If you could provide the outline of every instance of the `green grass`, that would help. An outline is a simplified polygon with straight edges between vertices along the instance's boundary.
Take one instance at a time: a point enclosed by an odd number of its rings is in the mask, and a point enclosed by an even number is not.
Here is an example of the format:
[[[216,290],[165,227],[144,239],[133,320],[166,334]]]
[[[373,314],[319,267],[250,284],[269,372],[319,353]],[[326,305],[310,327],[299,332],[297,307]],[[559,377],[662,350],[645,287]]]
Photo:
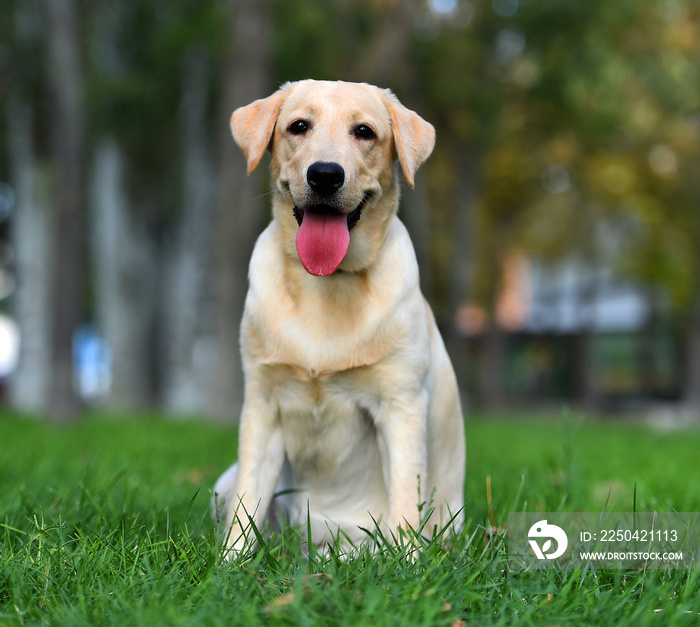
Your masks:
[[[115,420],[91,419],[71,427],[60,428],[3,414],[0,418],[0,625],[407,625],[672,625],[698,624],[700,607],[700,571],[557,571],[518,573],[507,570],[505,543],[498,538],[485,542],[484,528],[490,525],[486,484],[489,476],[495,524],[505,524],[509,510],[631,511],[636,486],[636,510],[700,511],[699,430],[660,434],[645,429],[563,419],[556,421],[486,420],[468,421],[467,528],[449,547],[431,542],[413,559],[406,547],[362,553],[343,562],[335,554],[303,556],[293,531],[272,539],[230,564],[221,562],[221,548],[208,515],[210,486],[235,457],[236,430],[195,422],[171,422],[151,418]]]

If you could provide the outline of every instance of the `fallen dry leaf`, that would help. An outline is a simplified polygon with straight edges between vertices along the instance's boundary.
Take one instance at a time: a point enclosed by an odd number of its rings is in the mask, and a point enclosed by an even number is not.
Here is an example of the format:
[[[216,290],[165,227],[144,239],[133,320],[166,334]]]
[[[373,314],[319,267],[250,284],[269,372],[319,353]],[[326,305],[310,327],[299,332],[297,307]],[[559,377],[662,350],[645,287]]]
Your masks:
[[[286,606],[291,604],[294,600],[294,593],[289,592],[283,594],[276,598],[266,605],[263,611],[267,613]]]

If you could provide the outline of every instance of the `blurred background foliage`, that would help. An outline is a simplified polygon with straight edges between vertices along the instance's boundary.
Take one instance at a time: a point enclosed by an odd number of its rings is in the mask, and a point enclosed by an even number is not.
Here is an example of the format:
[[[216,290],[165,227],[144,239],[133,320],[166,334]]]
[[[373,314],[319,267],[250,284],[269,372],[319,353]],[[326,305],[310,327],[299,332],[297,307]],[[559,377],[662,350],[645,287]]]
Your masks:
[[[99,0],[3,0],[0,10],[0,172],[2,207],[4,325],[21,335],[4,372],[6,401],[20,409],[70,420],[87,401],[118,409],[159,408],[235,421],[242,397],[236,332],[246,286],[246,260],[269,215],[265,172],[247,178],[227,126],[233,108],[267,95],[286,81],[307,78],[365,81],[389,88],[436,127],[438,142],[413,191],[406,188],[400,215],[411,231],[421,266],[423,288],[436,313],[470,408],[571,403],[589,409],[666,405],[694,417],[700,410],[700,3],[678,0],[256,0]]]

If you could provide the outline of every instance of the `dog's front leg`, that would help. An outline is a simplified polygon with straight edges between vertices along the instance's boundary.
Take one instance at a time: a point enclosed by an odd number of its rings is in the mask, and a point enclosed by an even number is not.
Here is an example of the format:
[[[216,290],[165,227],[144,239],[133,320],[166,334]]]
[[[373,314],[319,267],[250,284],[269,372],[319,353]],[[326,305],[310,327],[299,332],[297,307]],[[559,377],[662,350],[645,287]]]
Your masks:
[[[226,507],[227,548],[234,554],[239,552],[246,544],[246,536],[251,534],[250,523],[255,524],[257,528],[261,528],[269,509],[274,492],[280,477],[285,457],[283,438],[275,405],[261,396],[247,393],[243,408],[239,433],[239,445],[238,468],[233,493]]]
[[[425,490],[427,483],[427,393],[418,392],[399,398],[395,398],[383,403],[377,418],[377,425],[386,485],[389,499],[389,508],[386,523],[392,533],[397,533],[400,528],[408,526],[416,530],[421,526],[421,501],[426,500]]]

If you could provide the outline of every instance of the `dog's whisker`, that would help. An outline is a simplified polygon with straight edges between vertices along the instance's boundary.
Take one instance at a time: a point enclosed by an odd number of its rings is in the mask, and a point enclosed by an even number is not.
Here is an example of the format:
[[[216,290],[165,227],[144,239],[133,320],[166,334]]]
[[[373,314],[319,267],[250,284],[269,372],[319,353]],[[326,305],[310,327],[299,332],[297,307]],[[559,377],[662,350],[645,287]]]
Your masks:
[[[274,190],[270,190],[266,192],[265,192],[254,197],[249,200],[253,201],[260,200],[271,196],[274,194]]]

